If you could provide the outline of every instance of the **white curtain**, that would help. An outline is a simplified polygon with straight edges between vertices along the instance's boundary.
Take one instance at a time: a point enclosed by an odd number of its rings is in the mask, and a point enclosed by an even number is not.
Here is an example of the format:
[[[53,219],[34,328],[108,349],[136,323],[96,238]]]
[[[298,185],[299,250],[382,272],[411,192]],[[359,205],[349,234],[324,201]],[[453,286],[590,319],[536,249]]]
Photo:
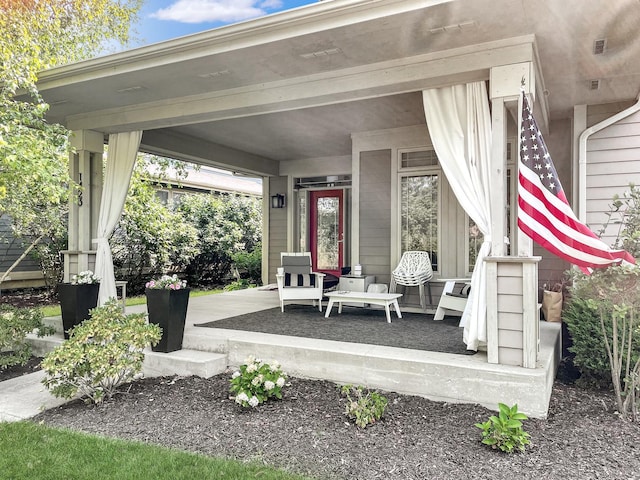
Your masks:
[[[108,299],[116,297],[115,278],[111,251],[108,240],[120,217],[128,190],[135,161],[142,135],[142,131],[116,133],[109,136],[106,171],[101,200],[97,231],[97,237],[92,241],[97,244],[95,273],[101,280],[98,301],[98,305],[103,305]]]
[[[491,120],[487,93],[484,81],[467,84],[423,91],[424,106],[427,124],[434,147],[445,175],[459,203],[475,223],[484,236],[484,241],[478,253],[472,277],[472,288],[460,325],[464,327],[463,338],[468,350],[477,350],[480,343],[486,343],[486,269],[484,259],[490,252],[491,247],[490,214],[490,176]]]

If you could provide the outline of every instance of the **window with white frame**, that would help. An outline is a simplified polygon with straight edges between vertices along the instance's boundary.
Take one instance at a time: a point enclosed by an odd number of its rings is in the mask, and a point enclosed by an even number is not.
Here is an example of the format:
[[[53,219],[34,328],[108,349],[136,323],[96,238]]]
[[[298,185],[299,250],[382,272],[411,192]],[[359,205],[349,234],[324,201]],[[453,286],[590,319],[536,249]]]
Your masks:
[[[399,183],[400,231],[401,253],[406,251],[417,250],[429,252],[433,270],[438,271],[440,199],[440,183],[441,173],[435,152],[431,149],[427,150],[401,152],[399,170]]]

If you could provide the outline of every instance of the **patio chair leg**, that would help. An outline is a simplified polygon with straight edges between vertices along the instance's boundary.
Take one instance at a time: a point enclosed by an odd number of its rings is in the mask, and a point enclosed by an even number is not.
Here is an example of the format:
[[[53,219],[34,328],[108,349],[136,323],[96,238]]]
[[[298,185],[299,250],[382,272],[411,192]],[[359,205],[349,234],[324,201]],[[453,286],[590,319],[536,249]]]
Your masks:
[[[420,303],[421,307],[423,310],[426,309],[426,299],[424,293],[424,284],[420,284],[419,287],[419,291]]]

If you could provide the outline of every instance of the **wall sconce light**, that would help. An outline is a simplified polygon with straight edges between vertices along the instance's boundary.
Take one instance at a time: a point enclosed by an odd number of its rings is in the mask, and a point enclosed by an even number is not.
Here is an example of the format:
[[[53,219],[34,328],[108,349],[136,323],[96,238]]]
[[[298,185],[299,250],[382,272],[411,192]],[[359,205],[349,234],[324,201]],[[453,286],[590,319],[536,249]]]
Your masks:
[[[285,206],[285,195],[283,194],[276,194],[271,196],[271,208],[284,208]]]

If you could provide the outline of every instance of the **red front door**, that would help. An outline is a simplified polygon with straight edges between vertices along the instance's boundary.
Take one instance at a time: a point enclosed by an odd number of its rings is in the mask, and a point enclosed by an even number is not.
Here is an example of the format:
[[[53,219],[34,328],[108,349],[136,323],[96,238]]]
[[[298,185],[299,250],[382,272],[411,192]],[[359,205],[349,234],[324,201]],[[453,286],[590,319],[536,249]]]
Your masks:
[[[324,272],[339,276],[343,265],[344,251],[344,225],[343,190],[323,190],[310,192],[310,244],[314,271]]]

